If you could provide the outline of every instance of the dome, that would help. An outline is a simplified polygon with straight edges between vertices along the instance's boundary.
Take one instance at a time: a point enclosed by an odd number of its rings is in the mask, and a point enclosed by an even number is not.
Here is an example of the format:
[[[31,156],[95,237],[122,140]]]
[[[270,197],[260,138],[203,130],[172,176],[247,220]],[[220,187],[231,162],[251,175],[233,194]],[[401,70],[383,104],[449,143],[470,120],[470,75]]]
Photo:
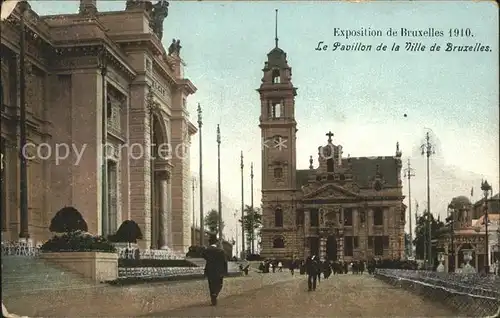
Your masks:
[[[472,205],[469,199],[470,198],[468,198],[464,196],[459,196],[452,199],[449,205],[454,208],[458,208],[466,206],[470,206]]]

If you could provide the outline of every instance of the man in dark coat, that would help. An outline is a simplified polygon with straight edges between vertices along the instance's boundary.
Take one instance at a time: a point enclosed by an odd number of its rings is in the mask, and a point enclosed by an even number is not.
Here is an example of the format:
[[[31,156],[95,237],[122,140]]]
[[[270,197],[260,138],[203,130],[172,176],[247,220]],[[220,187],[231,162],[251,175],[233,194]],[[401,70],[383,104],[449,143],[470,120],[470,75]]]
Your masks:
[[[223,284],[223,278],[228,272],[228,265],[224,251],[216,245],[217,243],[217,239],[215,236],[211,236],[209,239],[210,246],[206,248],[203,254],[203,257],[206,261],[205,269],[204,270],[204,274],[208,281],[211,303],[214,307],[217,303],[217,298],[222,288]]]
[[[319,266],[318,261],[317,261],[315,256],[311,256],[307,258],[305,265],[306,272],[308,276],[308,289],[309,291],[313,291],[316,289],[318,273],[319,273]]]

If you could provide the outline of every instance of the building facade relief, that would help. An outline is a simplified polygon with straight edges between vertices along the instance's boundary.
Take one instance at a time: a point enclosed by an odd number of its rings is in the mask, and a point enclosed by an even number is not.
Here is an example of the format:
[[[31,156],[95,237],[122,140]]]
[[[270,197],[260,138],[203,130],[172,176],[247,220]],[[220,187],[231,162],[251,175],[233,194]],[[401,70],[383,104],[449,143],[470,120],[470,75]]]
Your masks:
[[[39,16],[30,9],[25,13],[26,29],[26,94],[28,142],[33,144],[28,165],[29,192],[29,233],[33,241],[42,241],[51,236],[47,228],[54,213],[64,206],[71,205],[81,211],[88,224],[90,232],[107,235],[113,233],[123,220],[132,219],[140,225],[145,238],[139,244],[144,247],[169,248],[183,253],[190,244],[190,214],[188,210],[190,170],[188,150],[191,136],[196,133],[196,128],[190,121],[185,102],[188,96],[195,93],[196,88],[189,80],[182,77],[184,64],[179,54],[169,56],[161,43],[163,24],[168,12],[168,2],[162,0],[156,4],[146,1],[138,3],[127,2],[125,10],[102,14],[94,7],[96,3],[82,0],[79,15]],[[5,170],[2,175],[2,194],[2,234],[4,238],[15,240],[19,232],[19,150],[17,112],[19,105],[19,40],[20,36],[19,19],[20,13],[17,8],[6,21],[2,21],[1,49],[2,55],[2,153]],[[42,159],[36,152],[43,143],[54,149],[59,145],[65,144],[83,152],[81,158],[72,153],[66,159],[56,161],[53,156]],[[103,156],[107,157],[106,165],[107,183],[103,190]],[[170,149],[166,158],[156,156],[161,146]],[[151,109],[148,93],[151,89],[157,109]],[[141,22],[129,24],[129,30],[122,32],[123,20]],[[176,147],[182,150],[182,158],[177,158],[173,152]],[[106,123],[107,135],[103,144],[103,119]],[[107,207],[103,210],[101,201],[106,194]],[[144,22],[151,29],[143,29]]]

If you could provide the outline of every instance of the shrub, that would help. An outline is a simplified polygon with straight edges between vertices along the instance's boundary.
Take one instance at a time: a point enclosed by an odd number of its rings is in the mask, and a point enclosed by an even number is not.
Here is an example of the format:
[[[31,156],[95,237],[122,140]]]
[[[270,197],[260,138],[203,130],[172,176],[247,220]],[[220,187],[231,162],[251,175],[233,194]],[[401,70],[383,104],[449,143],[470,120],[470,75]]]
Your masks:
[[[203,252],[206,248],[207,247],[194,245],[195,246],[190,246],[186,255],[187,258],[203,258]]]
[[[80,212],[74,207],[64,207],[58,211],[51,221],[49,229],[51,232],[62,233],[67,233],[77,231],[81,231],[88,232],[88,227]]]
[[[94,236],[88,233],[77,231],[73,231],[59,236],[55,236],[44,243],[41,247],[41,252],[110,252],[108,253],[116,252],[116,248],[103,236]]]
[[[137,243],[137,240],[143,238],[142,232],[141,232],[140,228],[136,222],[132,220],[125,220],[120,226],[115,234],[111,238],[113,242],[128,243]]]

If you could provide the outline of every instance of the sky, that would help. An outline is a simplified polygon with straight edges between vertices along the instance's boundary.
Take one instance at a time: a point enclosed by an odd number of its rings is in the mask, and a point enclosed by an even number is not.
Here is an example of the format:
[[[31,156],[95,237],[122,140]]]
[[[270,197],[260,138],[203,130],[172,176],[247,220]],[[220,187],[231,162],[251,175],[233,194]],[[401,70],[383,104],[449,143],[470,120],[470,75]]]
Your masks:
[[[400,143],[404,164],[410,158],[415,175],[411,180],[413,214],[418,201],[420,213],[426,204],[426,165],[419,149],[428,130],[436,152],[430,159],[431,212],[445,218],[447,205],[454,196],[469,195],[474,186],[474,200],[479,200],[481,178],[487,178],[496,194],[499,188],[499,116],[498,9],[493,1],[417,1],[323,2],[171,1],[164,25],[163,45],[168,48],[172,38],[181,39],[181,56],[186,63],[185,74],[199,90],[187,100],[192,122],[196,124],[196,107],[199,102],[203,110],[203,131],[204,193],[205,211],[217,207],[217,158],[216,125],[220,124],[222,141],[221,145],[223,216],[226,221],[226,237],[234,237],[235,210],[241,207],[240,151],[244,152],[245,204],[250,204],[250,162],[254,164],[254,204],[259,206],[261,197],[261,146],[259,124],[260,100],[256,89],[260,86],[263,66],[269,52],[274,46],[275,9],[279,10],[278,26],[279,46],[287,53],[289,65],[293,68],[292,82],[299,90],[295,101],[297,128],[297,169],[306,169],[309,165],[309,156],[313,155],[317,166],[317,148],[326,144],[326,132],[334,132],[333,144],[342,144],[345,156],[394,156],[396,142]],[[407,41],[418,42],[428,47],[436,43],[444,47],[448,41],[456,45],[489,45],[491,52],[423,52],[406,52],[403,47]],[[331,45],[335,42],[346,44],[362,43],[376,46],[382,42],[388,45],[388,51],[356,52],[316,51],[319,40]],[[30,1],[32,8],[40,14],[77,13],[78,1]],[[389,28],[396,29],[427,30],[431,28],[443,31],[443,37],[406,37],[385,35]],[[383,31],[382,37],[354,37],[347,39],[334,35],[334,28],[357,30],[367,28]],[[103,11],[124,10],[126,1],[98,1],[98,10]],[[191,153],[192,171],[195,177],[198,173],[198,136],[194,136]],[[472,37],[449,37],[449,29],[471,30]],[[401,45],[401,51],[389,51],[393,43]],[[403,191],[408,194],[408,184],[405,180]],[[199,202],[195,201],[197,215]]]

